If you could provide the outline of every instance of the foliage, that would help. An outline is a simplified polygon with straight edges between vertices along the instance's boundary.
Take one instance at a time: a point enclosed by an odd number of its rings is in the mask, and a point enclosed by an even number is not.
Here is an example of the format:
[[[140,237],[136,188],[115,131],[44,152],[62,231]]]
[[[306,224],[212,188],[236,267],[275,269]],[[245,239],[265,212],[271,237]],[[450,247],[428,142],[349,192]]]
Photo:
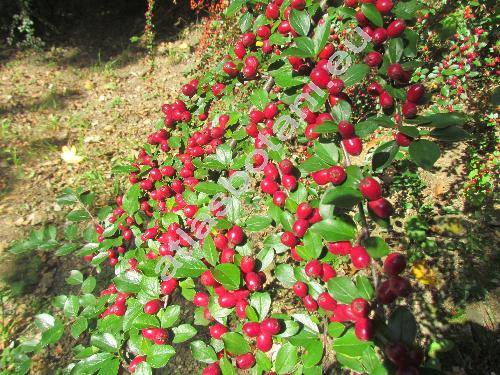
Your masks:
[[[414,168],[432,170],[441,153],[441,142],[462,141],[470,136],[462,127],[469,117],[455,112],[442,112],[430,103],[434,88],[410,86],[410,78],[418,65],[418,28],[413,20],[421,9],[418,1],[397,1],[392,15],[384,15],[372,4],[362,4],[360,17],[353,8],[341,6],[322,9],[317,2],[295,2],[289,13],[285,10],[290,2],[264,4],[234,0],[224,12],[229,21],[237,16],[242,38],[227,51],[230,57],[182,87],[180,99],[161,108],[165,115],[131,164],[115,167],[114,174],[129,174],[130,185],[116,201],[116,206],[102,208],[95,217],[92,212],[93,196],[90,192],[66,190],[57,203],[71,206],[63,244],[54,228],[46,227],[12,248],[13,252],[56,249],[56,255],[75,253],[89,261],[93,271],[72,270],[66,281],[78,292],[57,297],[53,303],[75,339],[89,336],[89,340],[74,348],[75,360],[65,371],[72,374],[117,373],[126,366],[134,373],[147,374],[166,365],[175,354],[177,344],[189,341],[193,358],[206,365],[204,374],[234,374],[239,369],[252,368],[253,373],[320,374],[326,366],[326,353],[334,351],[339,366],[358,372],[383,375],[394,370],[413,371],[424,363],[416,344],[417,324],[411,312],[393,302],[410,294],[410,283],[400,275],[407,261],[391,249],[382,236],[391,223],[392,205],[383,196],[378,178],[397,159]],[[64,322],[57,316],[41,313],[36,320],[42,336],[8,349],[6,357],[20,357],[18,373],[29,371],[29,354],[57,342],[64,333]],[[370,29],[372,41],[357,53],[348,54],[354,63],[333,78],[325,71],[325,61],[336,51],[345,51],[357,23],[391,29],[389,39],[383,31]],[[290,302],[290,314],[282,314],[274,309],[276,278],[283,288],[292,288],[298,298]],[[106,259],[115,273],[107,288],[97,293],[94,273],[103,270]],[[172,303],[174,293],[197,305],[193,319],[180,320],[182,305]],[[297,128],[290,137],[281,138],[280,118]],[[382,136],[361,155],[362,148],[376,131]],[[196,336],[208,326],[211,340]],[[415,223],[415,238],[422,243],[419,222]],[[366,56],[379,57],[381,62],[373,64]],[[89,219],[93,229],[80,230]],[[369,91],[359,102],[356,92]],[[246,87],[251,95],[237,97]],[[249,333],[252,322],[258,334]],[[363,44],[358,34],[355,46]],[[218,110],[223,102],[228,111]],[[303,102],[299,94],[309,93]]]

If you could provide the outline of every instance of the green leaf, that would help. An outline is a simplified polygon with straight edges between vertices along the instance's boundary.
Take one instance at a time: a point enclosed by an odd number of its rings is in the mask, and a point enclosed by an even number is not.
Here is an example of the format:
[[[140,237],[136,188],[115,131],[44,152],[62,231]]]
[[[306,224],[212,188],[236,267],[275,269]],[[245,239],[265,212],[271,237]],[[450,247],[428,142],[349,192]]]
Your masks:
[[[91,276],[89,276],[82,284],[81,289],[83,293],[91,293],[94,289],[96,285],[96,281],[95,277]]]
[[[219,366],[223,375],[237,375],[236,369],[234,367],[231,362],[227,357],[228,356],[224,356],[219,362]]]
[[[168,328],[174,325],[178,320],[180,316],[181,309],[179,305],[169,305],[159,313],[159,316],[162,328]]]
[[[266,90],[265,91],[263,88],[253,89],[251,96],[250,94],[250,102],[260,110],[264,110],[265,106],[268,104],[269,100],[269,95]]]
[[[314,224],[311,228],[312,231],[317,233],[321,235],[326,241],[331,242],[351,240],[355,237],[356,233],[356,226],[350,217],[337,217],[327,218],[319,222]]]
[[[222,193],[226,191],[226,189],[220,184],[219,184],[212,182],[199,182],[199,183],[195,185],[194,189],[199,192],[202,192],[211,195],[213,195],[217,193]]]
[[[373,298],[374,290],[372,285],[368,278],[366,276],[358,275],[356,278],[356,285],[358,292],[360,296],[361,297],[369,301]]]
[[[171,330],[174,332],[175,336],[173,340],[171,341],[174,343],[180,343],[188,340],[197,334],[197,331],[192,325],[188,324],[183,324],[176,327],[175,327]]]
[[[248,343],[244,337],[240,334],[236,332],[229,332],[222,335],[222,341],[223,339],[225,349],[233,355],[237,355],[244,354],[250,351],[250,347]]]
[[[323,343],[319,340],[317,341],[313,341],[309,344],[305,346],[306,352],[302,355],[301,359],[303,364],[307,367],[311,367],[319,363],[323,356]]]
[[[264,353],[258,350],[255,356],[255,357],[258,368],[263,371],[270,371],[272,368],[272,362],[270,358]]]
[[[323,247],[323,243],[320,235],[316,233],[311,231],[307,231],[307,232],[303,239],[303,246],[296,246],[297,253],[305,260],[318,259],[321,254]]]
[[[86,330],[88,326],[88,322],[86,318],[81,316],[74,321],[74,322],[71,326],[70,331],[73,338],[76,339]]]
[[[336,353],[346,355],[352,357],[357,357],[361,356],[364,350],[372,344],[368,341],[362,341],[357,338],[354,332],[354,328],[350,328],[345,335],[334,340],[333,347]]]
[[[209,235],[204,238],[203,243],[203,255],[206,260],[213,266],[214,266],[218,263],[219,257],[219,253],[218,253],[213,240],[211,236]]]
[[[429,135],[442,141],[454,142],[459,141],[466,140],[471,138],[471,134],[460,127],[456,126],[450,126],[445,128],[435,129],[429,133],[431,134]]]
[[[70,275],[66,280],[66,282],[70,285],[77,285],[82,283],[83,281],[83,275],[80,271],[76,270],[72,270],[71,272],[70,270]]]
[[[388,53],[389,61],[391,64],[396,63],[398,63],[402,56],[404,49],[404,44],[402,39],[400,38],[392,38],[394,39],[390,39]]]
[[[140,362],[136,368],[134,375],[151,375],[153,374],[151,366],[147,361],[142,361],[144,362]]]
[[[321,204],[332,204],[339,207],[344,208],[350,208],[363,200],[362,194],[360,193],[359,189],[342,185],[338,185],[327,189],[323,195],[321,199]]]
[[[118,350],[118,346],[119,344],[115,336],[114,336],[110,333],[106,332],[102,334],[95,334],[91,336],[91,345],[96,347],[104,351],[110,352],[112,353],[117,351]]]
[[[390,249],[386,242],[382,238],[378,237],[369,237],[362,243],[371,257],[376,259],[381,258],[390,253]]]
[[[225,10],[225,13],[227,17],[229,17],[235,14],[240,11],[242,7],[246,2],[246,0],[233,0]]]
[[[349,277],[343,276],[336,276],[338,277],[331,278],[328,282],[328,289],[329,293],[333,296],[333,298],[342,303],[351,303],[351,301],[359,296],[358,290],[355,285]]]
[[[146,353],[147,358],[147,362],[151,365],[152,368],[159,368],[164,367],[175,354],[175,350],[172,346],[168,345],[151,345]]]
[[[331,114],[337,124],[341,121],[349,121],[351,114],[351,108],[350,104],[346,101],[342,100],[339,100],[332,109]]]
[[[419,166],[425,169],[430,170],[441,155],[439,146],[435,143],[425,139],[420,140],[414,141],[410,144],[409,149],[410,158]]]
[[[370,71],[370,69],[368,65],[362,63],[353,65],[343,74],[339,77],[344,81],[346,87],[352,86],[363,81],[363,80]],[[362,4],[367,6],[368,4]],[[369,4],[370,5],[374,4]]]
[[[253,21],[253,17],[251,13],[249,12],[245,12],[240,18],[238,23],[241,31],[243,33],[247,32],[252,27]]]
[[[141,303],[140,303],[135,299],[131,299],[130,297],[127,301],[127,309],[123,318],[122,323],[123,331],[126,331],[125,332],[129,330],[133,327],[133,323],[138,316],[143,313],[143,307]]]
[[[337,146],[333,143],[322,143],[317,142],[314,145],[315,156],[319,157],[322,161],[329,165],[334,165],[338,163],[340,156],[339,150]]]
[[[383,27],[383,20],[382,16],[373,3],[363,3],[361,6],[361,10],[368,20],[376,26],[381,27]]]
[[[342,323],[338,322],[330,322],[328,326],[327,332],[332,338],[336,338],[340,337],[345,330],[345,326]]]
[[[416,0],[410,0],[408,1],[400,1],[396,4],[392,10],[392,12],[397,18],[401,18],[407,20],[411,20],[415,18],[418,10],[422,7]]]
[[[214,278],[228,290],[235,290],[239,289],[241,282],[241,275],[240,270],[235,264],[229,263],[224,263],[216,266],[212,271]]]
[[[272,223],[272,219],[268,216],[253,216],[248,219],[247,219],[245,223],[245,227],[248,231],[255,232],[260,231],[268,227]]]
[[[320,158],[317,156],[312,156],[308,158],[299,166],[300,170],[307,173],[315,172],[324,169],[328,168],[332,165],[330,165],[325,162]]]
[[[123,209],[127,212],[129,216],[133,216],[133,215],[139,208],[139,198],[141,194],[141,192],[139,184],[133,184],[129,189],[124,195],[123,197],[123,201],[122,205]]]
[[[176,266],[175,273],[174,277],[178,278],[189,277],[199,277],[207,268],[204,263],[200,260],[193,257],[181,254],[177,254],[174,259],[174,265]]]
[[[107,361],[113,358],[113,354],[105,352],[99,352],[88,357],[82,360],[75,365],[72,370],[71,373],[75,375],[83,375],[92,374],[98,371],[103,365]]]
[[[311,22],[309,14],[305,11],[299,11],[295,9],[292,9],[289,16],[289,21],[291,26],[298,34],[303,36],[307,36],[310,28]]]
[[[433,114],[425,116],[420,116],[412,120],[407,120],[408,123],[419,124],[425,124],[425,126],[440,128],[445,128],[449,126],[459,126],[463,125],[467,122],[468,118],[465,114],[456,112],[452,112],[448,113],[441,113]]]
[[[388,322],[389,335],[392,342],[403,342],[410,346],[414,344],[415,336],[416,338],[417,328],[415,318],[411,312],[405,307],[399,306],[401,307],[397,307],[391,315]]]
[[[90,219],[90,217],[88,213],[84,210],[77,210],[70,212],[67,216],[67,218],[69,221],[78,222],[84,221]]]
[[[208,363],[212,363],[217,361],[217,356],[213,348],[209,346],[202,341],[198,340],[191,342],[190,347],[192,353],[194,358],[195,359],[201,362]]]
[[[288,342],[285,342],[278,351],[275,362],[275,367],[276,373],[280,375],[290,373],[294,369],[297,364],[298,358],[298,348],[294,346]]]
[[[388,167],[397,154],[399,148],[398,144],[394,141],[389,141],[379,146],[374,152],[372,159],[372,169],[375,171],[382,170]]]
[[[250,300],[250,304],[255,310],[259,316],[260,320],[261,321],[266,318],[271,306],[271,298],[269,294],[270,293],[262,293],[256,292],[251,295]]]
[[[298,49],[302,51],[308,55],[308,57],[311,57],[315,55],[315,48],[314,43],[312,39],[306,36],[301,36],[303,37],[298,37],[294,39],[294,41]]]
[[[120,274],[113,279],[113,281],[119,291],[129,293],[136,293],[140,291],[140,284],[142,276],[141,274],[135,271],[125,271],[124,273]]]
[[[67,255],[72,253],[77,249],[77,245],[76,244],[66,243],[67,244],[63,244],[56,252],[55,255],[58,256],[62,256]]]
[[[322,23],[317,25],[314,32],[313,40],[315,48],[315,55],[318,55],[326,45],[327,44],[330,33],[331,24],[331,20],[332,19],[328,18]]]
[[[293,285],[297,280],[295,277],[294,272],[292,266],[291,266],[287,264],[280,264],[275,268],[274,273],[274,275],[281,283],[285,288],[291,288]]]
[[[68,317],[75,317],[78,315],[79,305],[79,301],[77,296],[72,295],[67,298],[67,299],[64,304],[63,311],[65,316]]]

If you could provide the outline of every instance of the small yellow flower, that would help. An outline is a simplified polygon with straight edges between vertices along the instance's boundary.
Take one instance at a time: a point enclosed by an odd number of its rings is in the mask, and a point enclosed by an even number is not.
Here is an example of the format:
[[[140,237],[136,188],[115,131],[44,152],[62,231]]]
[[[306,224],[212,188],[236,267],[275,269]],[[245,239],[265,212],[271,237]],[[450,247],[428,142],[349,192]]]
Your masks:
[[[77,164],[83,160],[83,157],[76,154],[76,150],[75,146],[67,147],[69,146],[63,146],[62,148],[61,157],[63,161],[69,164]]]
[[[256,41],[256,46],[258,47],[262,47],[263,46],[263,42],[261,41]]]
[[[431,285],[435,286],[438,280],[435,271],[428,267],[428,265],[423,261],[419,261],[414,263],[412,267],[412,271],[417,281],[424,285]]]

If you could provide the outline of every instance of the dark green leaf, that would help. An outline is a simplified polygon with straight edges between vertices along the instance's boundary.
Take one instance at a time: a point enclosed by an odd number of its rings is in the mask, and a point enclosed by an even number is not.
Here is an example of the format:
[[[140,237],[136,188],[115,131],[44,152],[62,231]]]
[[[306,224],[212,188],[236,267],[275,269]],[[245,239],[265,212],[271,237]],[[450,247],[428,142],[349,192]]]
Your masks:
[[[388,166],[392,161],[395,157],[399,149],[398,144],[394,141],[389,141],[379,146],[374,152],[372,160],[372,169],[375,171],[382,170]]]
[[[250,347],[248,343],[244,337],[240,334],[236,332],[229,332],[222,335],[222,341],[223,339],[225,349],[232,354],[237,355],[244,354],[250,351]]]
[[[351,303],[352,300],[359,297],[359,293],[355,285],[349,277],[343,276],[336,276],[338,277],[331,278],[328,282],[328,290],[331,295],[338,301],[344,303]]]
[[[390,249],[386,242],[382,238],[378,237],[368,237],[363,243],[368,253],[371,257],[376,259],[381,258],[390,253]]]
[[[175,350],[172,346],[168,345],[151,345],[146,353],[147,361],[151,366],[153,368],[160,368],[164,367],[175,354]]]
[[[311,23],[309,15],[306,11],[299,11],[295,9],[292,9],[288,18],[291,26],[298,34],[303,36],[307,36],[310,28]]]
[[[419,166],[425,169],[430,170],[433,166],[440,156],[440,148],[436,143],[429,141],[425,139],[414,141],[410,144],[409,149],[410,158]]]
[[[356,227],[354,223],[351,218],[347,217],[334,217],[330,218],[327,218],[315,224],[311,228],[311,230],[319,234],[327,241],[332,242],[339,241],[350,240],[354,238],[356,234]]]
[[[129,216],[133,216],[133,215],[139,208],[139,198],[141,194],[141,190],[140,189],[139,184],[133,184],[129,189],[124,195],[123,197],[123,201],[122,205],[123,209],[127,212]]]
[[[298,349],[294,346],[288,342],[285,342],[278,351],[275,362],[275,367],[276,373],[280,375],[285,374],[292,372],[296,365],[298,360]]]
[[[235,265],[231,263],[224,263],[216,266],[212,271],[214,278],[228,290],[235,290],[239,289],[241,282],[241,278],[240,269]]]
[[[412,313],[405,307],[400,306],[392,313],[389,319],[388,325],[389,333],[392,342],[403,342],[410,346],[414,344],[415,336],[416,338],[417,327],[415,319]]]
[[[375,6],[374,4],[368,3],[363,3],[361,6],[361,10],[368,20],[376,26],[381,27],[383,27],[383,20],[382,16]]]

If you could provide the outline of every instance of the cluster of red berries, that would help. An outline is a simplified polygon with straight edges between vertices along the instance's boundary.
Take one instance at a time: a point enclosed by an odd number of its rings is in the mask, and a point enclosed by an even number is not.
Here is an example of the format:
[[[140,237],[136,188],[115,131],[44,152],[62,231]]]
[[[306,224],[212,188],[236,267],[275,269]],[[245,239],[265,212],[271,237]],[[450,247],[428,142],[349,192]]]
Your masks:
[[[407,297],[411,292],[411,286],[408,280],[398,275],[400,275],[406,267],[406,259],[402,254],[396,253],[392,253],[387,256],[384,262],[383,268],[384,272],[389,278],[381,283],[377,291],[377,300],[383,304],[390,304],[398,297]]]
[[[270,162],[267,163],[263,170],[264,176],[260,183],[260,187],[263,192],[272,196],[275,204],[280,207],[284,206],[287,197],[285,192],[280,189],[280,185],[286,191],[295,191],[298,185],[296,174],[297,176],[297,171],[292,162],[288,159],[284,159],[279,163],[277,168],[276,163]]]
[[[380,218],[386,219],[391,215],[393,211],[393,207],[391,203],[386,199],[382,197],[382,189],[378,181],[372,177],[365,177],[360,181],[359,188],[362,195],[368,200],[368,205],[367,203],[368,210],[376,216]]]
[[[256,109],[250,110],[249,115],[250,122],[245,128],[245,133],[254,139],[255,147],[261,149],[265,147],[265,141],[264,137],[271,136],[274,134],[274,119],[279,115],[279,109],[278,105],[282,102],[269,102],[265,107],[263,111]],[[262,136],[258,137],[260,133]]]
[[[181,100],[177,100],[171,104],[162,104],[162,111],[165,115],[164,122],[167,128],[172,128],[175,124],[180,122],[187,123],[191,120],[191,113],[187,108],[185,102]],[[197,80],[192,80],[188,87],[195,87],[194,84],[198,85]],[[196,91],[194,88],[193,96]]]

